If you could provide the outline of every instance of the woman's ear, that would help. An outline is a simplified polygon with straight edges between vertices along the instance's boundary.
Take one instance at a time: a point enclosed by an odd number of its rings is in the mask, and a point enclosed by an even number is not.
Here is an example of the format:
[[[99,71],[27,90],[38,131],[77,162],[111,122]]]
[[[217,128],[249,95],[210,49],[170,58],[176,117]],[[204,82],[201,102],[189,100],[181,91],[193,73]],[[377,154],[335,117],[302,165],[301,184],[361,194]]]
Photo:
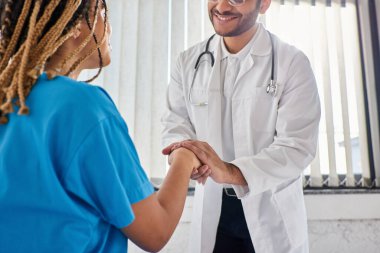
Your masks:
[[[74,29],[73,38],[76,39],[81,35],[81,23],[80,23],[76,25]]]

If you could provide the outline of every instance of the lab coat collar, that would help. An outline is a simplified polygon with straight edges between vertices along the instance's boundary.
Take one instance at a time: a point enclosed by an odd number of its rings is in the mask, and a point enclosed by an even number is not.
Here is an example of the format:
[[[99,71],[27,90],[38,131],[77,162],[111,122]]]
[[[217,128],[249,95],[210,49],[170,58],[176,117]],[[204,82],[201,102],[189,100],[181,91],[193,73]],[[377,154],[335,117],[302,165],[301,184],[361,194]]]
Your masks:
[[[253,39],[254,39],[253,45],[251,48],[251,52],[250,50],[251,55],[260,56],[265,56],[270,54],[272,49],[271,42],[269,35],[269,32],[267,31],[262,23],[258,23],[258,28],[255,35]]]
[[[262,23],[257,23],[258,28],[255,34],[251,40],[247,45],[249,47],[250,45],[250,54],[254,56],[265,56],[270,54],[271,52],[271,43],[268,31],[267,31]],[[214,55],[218,46],[220,46],[224,43],[221,36],[218,35],[217,34],[210,45],[210,48]],[[222,55],[221,55],[220,59],[222,60],[228,56],[228,53],[222,52],[225,50],[221,50]]]

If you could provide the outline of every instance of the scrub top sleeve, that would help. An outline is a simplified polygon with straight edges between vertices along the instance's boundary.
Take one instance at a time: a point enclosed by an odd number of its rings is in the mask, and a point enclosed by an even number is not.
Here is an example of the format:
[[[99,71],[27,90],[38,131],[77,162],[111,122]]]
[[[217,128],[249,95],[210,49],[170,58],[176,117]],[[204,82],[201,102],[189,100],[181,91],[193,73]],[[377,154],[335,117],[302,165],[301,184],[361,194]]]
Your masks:
[[[134,216],[131,205],[149,196],[154,192],[153,188],[141,166],[135,147],[128,133],[127,127],[124,121],[119,117],[111,117],[101,121],[88,134],[76,152],[71,162],[66,175],[64,178],[64,183],[68,191],[78,197],[97,212],[102,219],[119,228],[129,225],[133,221]]]

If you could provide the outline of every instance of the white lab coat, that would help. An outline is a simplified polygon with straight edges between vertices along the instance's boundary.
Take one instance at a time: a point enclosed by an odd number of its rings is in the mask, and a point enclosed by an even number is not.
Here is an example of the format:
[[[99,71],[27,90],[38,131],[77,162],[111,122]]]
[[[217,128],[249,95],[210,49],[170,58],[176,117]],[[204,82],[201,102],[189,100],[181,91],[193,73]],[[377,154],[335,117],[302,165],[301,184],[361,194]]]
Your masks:
[[[229,161],[239,167],[247,182],[249,187],[233,186],[238,195],[241,199],[248,227],[256,253],[308,253],[307,221],[303,197],[301,173],[312,160],[316,153],[320,108],[319,97],[315,79],[307,57],[300,51],[274,37],[275,57],[275,71],[278,84],[276,97],[266,93],[266,87],[270,79],[271,59],[271,47],[270,38],[264,27],[260,23],[253,46],[241,69],[232,98],[232,108],[234,148],[236,160]],[[167,94],[167,110],[162,119],[164,127],[163,134],[163,146],[185,139],[196,139],[208,142],[221,157],[222,151],[221,96],[220,73],[221,37],[215,36],[210,45],[210,50],[215,57],[215,63],[212,69],[209,56],[203,57],[192,89],[192,102],[208,101],[208,106],[194,106],[189,101],[189,93],[194,73],[194,66],[197,58],[205,49],[206,41],[200,43],[180,54],[177,63],[173,68]],[[195,192],[191,236],[189,243],[189,253],[212,253],[215,242],[216,232],[221,210],[222,186],[209,179],[205,185],[197,185]]]

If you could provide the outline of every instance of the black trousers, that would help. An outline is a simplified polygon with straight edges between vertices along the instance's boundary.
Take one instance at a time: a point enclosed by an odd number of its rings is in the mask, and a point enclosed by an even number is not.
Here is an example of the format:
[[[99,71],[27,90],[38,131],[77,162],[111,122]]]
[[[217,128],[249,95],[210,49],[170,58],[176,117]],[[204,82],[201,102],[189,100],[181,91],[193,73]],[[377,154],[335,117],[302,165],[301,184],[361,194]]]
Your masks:
[[[237,197],[229,196],[223,191],[223,195],[221,213],[219,224],[217,230],[216,241],[213,253],[255,253],[254,249],[247,226],[241,202]]]

